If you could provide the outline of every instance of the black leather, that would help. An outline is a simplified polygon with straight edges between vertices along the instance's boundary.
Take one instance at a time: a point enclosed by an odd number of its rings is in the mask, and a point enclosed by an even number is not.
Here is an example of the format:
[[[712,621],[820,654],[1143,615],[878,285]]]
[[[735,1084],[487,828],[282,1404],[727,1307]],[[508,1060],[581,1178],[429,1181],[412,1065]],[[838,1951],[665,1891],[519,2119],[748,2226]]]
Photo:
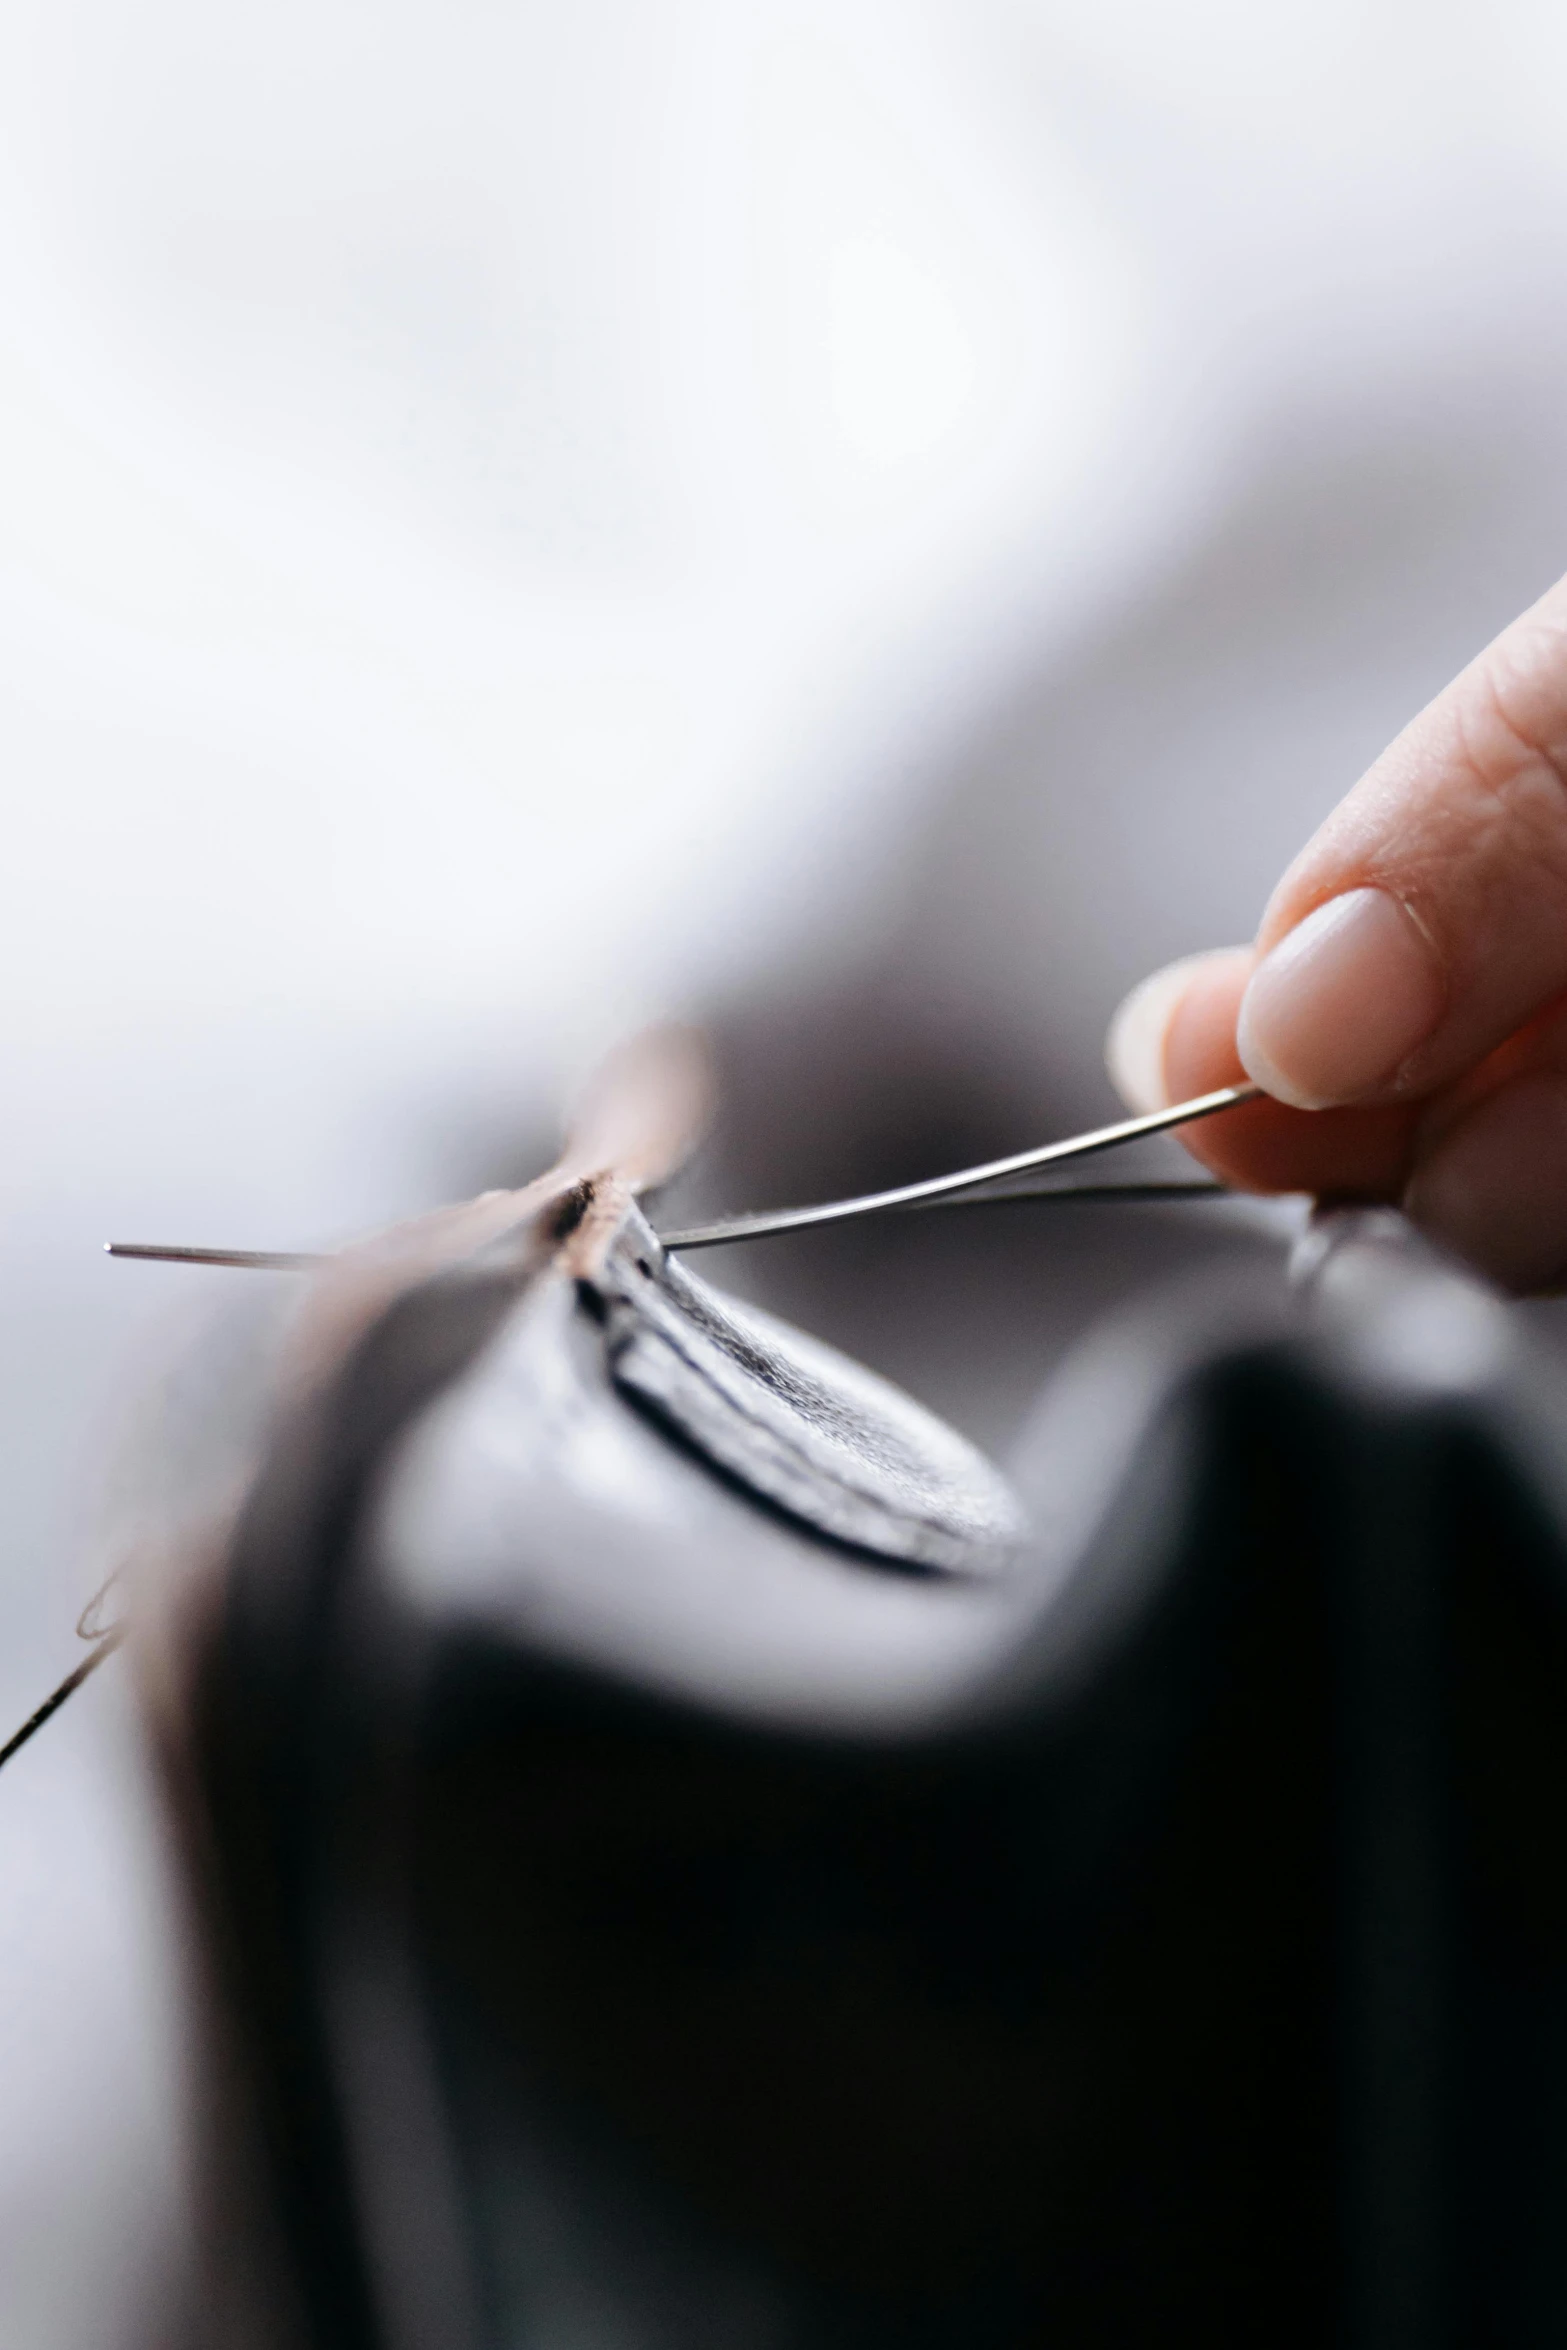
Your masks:
[[[894,1390],[667,1266],[634,1214],[589,1279],[506,1242],[398,1298],[266,1458],[224,1569],[222,1609],[197,1677],[198,1876],[245,2090],[228,2124],[256,2135],[271,2336],[338,2350],[993,2350],[1095,2343],[1540,2344],[1567,2333],[1567,1400],[1515,1313],[1411,1246],[1395,1219],[1340,1219],[1295,1297],[1267,1276],[1158,1297],[1092,1343],[1052,1385],[1006,1479]]]

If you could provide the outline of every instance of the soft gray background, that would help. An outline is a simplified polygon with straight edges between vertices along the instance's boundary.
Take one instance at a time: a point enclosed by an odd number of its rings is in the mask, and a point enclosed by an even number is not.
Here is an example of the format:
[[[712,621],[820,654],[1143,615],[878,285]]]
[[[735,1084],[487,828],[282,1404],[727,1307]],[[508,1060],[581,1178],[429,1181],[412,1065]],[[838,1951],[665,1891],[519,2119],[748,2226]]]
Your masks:
[[[189,0],[13,0],[0,27],[0,1100],[0,1366],[6,1412],[0,1705],[18,1717],[71,1660],[71,1621],[94,1576],[97,1493],[125,1399],[211,1283],[101,1259],[108,1234],[289,1244],[349,1231],[483,1177],[545,1133],[574,1069],[646,1012],[716,1008],[734,1054],[765,1034],[769,1131],[731,1164],[772,1197],[852,1156],[832,1132],[912,1133],[896,1054],[855,1037],[924,1037],[911,1086],[942,1065],[1007,1147],[1109,1108],[1098,1043],[1119,992],[1158,959],[1249,933],[1278,866],[1394,727],[1567,562],[1567,20],[1545,0],[1067,0],[668,0],[655,10],[616,0],[278,0],[265,10]],[[146,2341],[179,2265],[177,1976],[159,1844],[115,1667],[0,1782],[0,2340],[24,2350]]]

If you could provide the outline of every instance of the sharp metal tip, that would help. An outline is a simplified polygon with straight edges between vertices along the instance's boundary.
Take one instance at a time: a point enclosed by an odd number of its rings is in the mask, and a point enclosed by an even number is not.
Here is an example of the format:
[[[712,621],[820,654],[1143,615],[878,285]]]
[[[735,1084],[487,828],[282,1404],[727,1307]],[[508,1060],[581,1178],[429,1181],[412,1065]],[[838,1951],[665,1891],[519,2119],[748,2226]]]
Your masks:
[[[321,1264],[327,1260],[323,1252],[240,1250],[165,1244],[105,1242],[105,1253],[118,1258],[272,1271],[304,1271]]]

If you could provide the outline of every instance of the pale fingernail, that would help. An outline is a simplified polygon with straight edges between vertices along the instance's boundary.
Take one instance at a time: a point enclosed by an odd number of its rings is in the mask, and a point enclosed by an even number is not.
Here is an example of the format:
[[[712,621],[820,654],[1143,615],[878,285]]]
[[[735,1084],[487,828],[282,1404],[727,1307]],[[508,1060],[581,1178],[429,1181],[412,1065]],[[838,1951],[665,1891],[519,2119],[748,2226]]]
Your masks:
[[[1517,1078],[1483,1100],[1445,1134],[1411,1179],[1403,1201],[1407,1213],[1423,1228],[1508,1289],[1523,1293],[1556,1283],[1567,1269],[1567,1080],[1549,1073]]]
[[[1164,1072],[1165,1045],[1173,1015],[1185,992],[1189,973],[1205,957],[1187,957],[1152,974],[1132,991],[1114,1014],[1106,1040],[1105,1055],[1110,1078],[1128,1107],[1142,1114],[1164,1107],[1169,1099]]]
[[[1390,1079],[1432,1032],[1444,1009],[1445,991],[1433,954],[1411,918],[1396,900],[1377,888],[1360,888],[1328,901],[1308,915],[1259,963],[1243,998],[1236,1035],[1240,1056],[1249,1074],[1276,1098],[1301,1108],[1319,1108],[1353,1100]]]

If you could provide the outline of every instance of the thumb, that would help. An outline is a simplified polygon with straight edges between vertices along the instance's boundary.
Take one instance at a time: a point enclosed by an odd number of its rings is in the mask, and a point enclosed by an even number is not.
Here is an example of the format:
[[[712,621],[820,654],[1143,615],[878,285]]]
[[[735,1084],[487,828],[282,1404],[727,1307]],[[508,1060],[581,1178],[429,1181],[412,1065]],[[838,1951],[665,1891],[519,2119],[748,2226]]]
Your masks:
[[[1383,1199],[1397,1198],[1405,1180],[1415,1113],[1411,1107],[1352,1107],[1311,1114],[1265,1098],[1177,1131],[1186,1149],[1225,1181],[1240,1188]],[[1236,1016],[1254,967],[1253,950],[1237,948],[1190,956],[1145,980],[1123,1004],[1111,1027],[1105,1054],[1111,1076],[1129,1107],[1144,1112],[1234,1083],[1244,1076],[1235,1045]]]
[[[1463,1075],[1567,988],[1567,582],[1561,582],[1505,632],[1422,712],[1352,790],[1285,875],[1267,910],[1257,942],[1259,959],[1240,1004],[1236,1041],[1245,1069],[1279,1101],[1314,1110],[1331,1104],[1414,1101]]]

